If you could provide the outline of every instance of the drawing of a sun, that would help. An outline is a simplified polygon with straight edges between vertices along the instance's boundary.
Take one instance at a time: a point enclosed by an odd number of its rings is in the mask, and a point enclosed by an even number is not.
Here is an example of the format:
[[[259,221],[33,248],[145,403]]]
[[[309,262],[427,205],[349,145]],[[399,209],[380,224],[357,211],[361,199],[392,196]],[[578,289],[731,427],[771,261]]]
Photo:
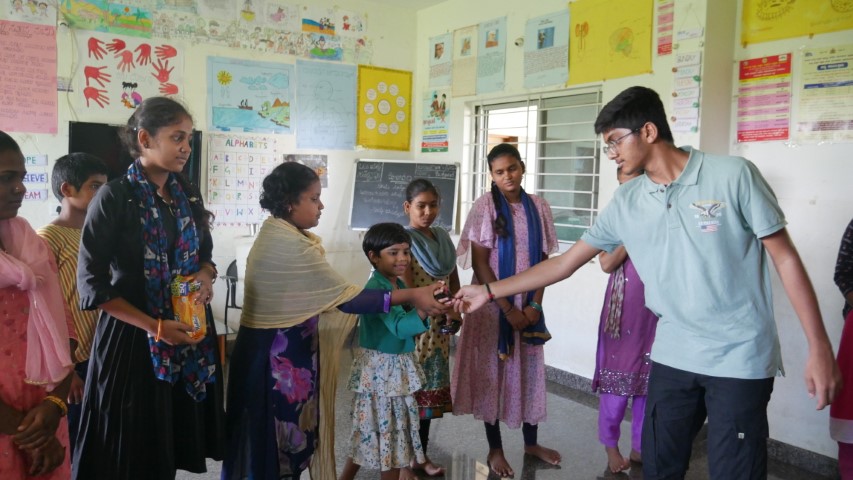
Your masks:
[[[232,75],[226,70],[222,70],[217,73],[217,80],[220,85],[225,86],[229,85],[233,79]]]

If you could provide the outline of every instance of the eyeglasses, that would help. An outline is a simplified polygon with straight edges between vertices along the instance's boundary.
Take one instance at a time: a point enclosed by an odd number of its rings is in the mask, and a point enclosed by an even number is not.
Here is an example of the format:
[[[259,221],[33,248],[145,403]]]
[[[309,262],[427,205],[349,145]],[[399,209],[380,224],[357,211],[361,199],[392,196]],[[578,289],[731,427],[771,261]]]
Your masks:
[[[606,143],[603,148],[605,155],[615,154],[618,149],[620,142],[630,135],[638,133],[642,127],[632,130],[628,133],[614,140],[612,140]]]

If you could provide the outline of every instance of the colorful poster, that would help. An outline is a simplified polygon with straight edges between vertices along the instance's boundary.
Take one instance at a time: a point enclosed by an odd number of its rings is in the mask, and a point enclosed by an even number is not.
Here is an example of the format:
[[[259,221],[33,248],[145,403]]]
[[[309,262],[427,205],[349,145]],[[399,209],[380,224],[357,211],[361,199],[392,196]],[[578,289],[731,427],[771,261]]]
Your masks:
[[[737,109],[737,142],[771,141],[787,140],[789,137],[791,110],[792,76],[792,55],[788,53],[777,55],[739,61],[739,79]]]
[[[184,49],[173,43],[158,40],[154,41],[133,37],[128,37],[89,31],[76,31],[80,62],[73,81],[74,91],[69,94],[76,110],[84,120],[113,123],[125,123],[138,105],[146,98],[160,95],[181,96],[184,88],[183,77]]]
[[[745,45],[779,39],[810,35],[836,31],[853,29],[853,2],[844,0],[800,1],[791,0],[779,1],[757,0],[744,0],[742,10],[741,43]]]
[[[476,93],[481,94],[502,91],[505,86],[505,74],[507,39],[506,16],[479,24],[479,56],[477,62],[477,70]]]
[[[455,30],[453,34],[453,58],[452,91],[454,96],[474,95],[476,92],[476,82],[478,51],[477,39],[479,26],[475,25]]]
[[[652,31],[654,8],[651,0],[639,0],[628,2],[613,0],[580,0],[569,4],[571,19],[571,30],[574,34],[575,45],[569,58],[569,84],[579,84],[648,73],[652,72],[651,59]]]
[[[306,6],[303,6],[301,25],[303,32],[320,34],[321,35],[336,35],[335,14],[333,10],[329,8],[316,6]]]
[[[448,129],[450,114],[450,103],[447,90],[430,90],[424,95],[423,100],[422,142],[421,147],[421,152],[448,152]]]
[[[349,150],[355,147],[356,125],[356,104],[357,70],[355,66],[303,61],[298,60],[296,69],[298,81],[296,95],[297,103],[296,116],[298,128],[296,138],[297,148],[311,148]]]
[[[660,56],[670,55],[672,53],[673,41],[674,13],[674,0],[657,0],[656,8],[657,28],[657,55]]]
[[[267,62],[263,62],[217,57],[208,57],[207,68],[208,100],[208,121],[210,130],[288,134],[292,132],[291,107],[293,92],[291,81],[294,71],[294,65]]]
[[[147,38],[151,38],[153,23],[155,2],[151,0],[127,0],[121,1],[99,0],[64,0],[58,3],[64,20],[72,28]]]
[[[430,67],[429,74],[429,87],[443,87],[451,85],[452,63],[452,34],[447,33],[442,35],[431,37],[429,43],[429,63]]]
[[[37,2],[32,0],[5,0],[0,3],[0,18],[7,20],[13,21],[52,26],[56,26],[56,14],[57,14],[55,2],[48,2],[45,0],[41,0]]]
[[[275,137],[212,133],[207,135],[208,141],[207,157],[208,173],[207,206],[216,216],[215,225],[241,225],[261,223],[269,214],[259,207],[259,198],[262,188],[262,181],[281,161],[276,150],[276,142]]]
[[[0,21],[0,129],[7,132],[58,133],[57,75],[56,70],[57,53],[56,46],[56,28],[50,26],[8,21]]]
[[[804,49],[800,62],[799,100],[794,116],[796,127],[794,140],[800,143],[845,142],[853,142],[853,44],[839,46]]]
[[[301,30],[301,25],[299,11],[299,6],[278,1],[268,0],[264,5],[264,14],[260,20],[269,26],[281,30],[295,32]]]
[[[561,11],[551,14],[537,17],[527,21],[525,29],[524,50],[524,88],[533,88],[566,83],[569,77],[568,61],[569,43],[569,11]]]
[[[284,162],[295,162],[307,166],[315,171],[320,179],[322,189],[328,187],[328,164],[327,155],[311,154],[284,154]]]
[[[343,57],[343,49],[340,37],[336,36],[316,33],[310,33],[308,39],[309,45],[308,58],[333,61],[341,61]]]
[[[364,36],[367,30],[367,15],[358,13],[354,11],[342,9],[335,9],[335,16],[336,19],[335,24],[339,27],[335,30],[339,36],[358,37]]]
[[[358,110],[357,145],[367,148],[407,151],[410,149],[411,121],[412,72],[363,65],[359,65],[358,82]]]

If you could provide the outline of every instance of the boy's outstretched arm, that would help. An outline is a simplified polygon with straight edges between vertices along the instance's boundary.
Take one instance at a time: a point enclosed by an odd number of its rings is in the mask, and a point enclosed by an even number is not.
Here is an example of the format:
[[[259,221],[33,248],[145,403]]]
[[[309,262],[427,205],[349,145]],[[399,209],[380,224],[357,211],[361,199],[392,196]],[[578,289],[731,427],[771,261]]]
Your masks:
[[[809,352],[805,370],[805,381],[809,395],[816,398],[816,409],[821,410],[832,402],[843,384],[829,339],[824,326],[818,306],[815,292],[799,255],[785,228],[761,239],[773,262],[792,305],[800,321],[808,343]]]
[[[487,284],[496,299],[519,293],[536,290],[547,286],[569,277],[580,267],[596,256],[601,251],[580,240],[566,252],[558,256],[553,257],[511,277]],[[454,303],[454,308],[458,311],[465,313],[473,312],[489,302],[489,298],[486,289],[483,285],[468,285],[460,289],[453,297],[458,301]]]

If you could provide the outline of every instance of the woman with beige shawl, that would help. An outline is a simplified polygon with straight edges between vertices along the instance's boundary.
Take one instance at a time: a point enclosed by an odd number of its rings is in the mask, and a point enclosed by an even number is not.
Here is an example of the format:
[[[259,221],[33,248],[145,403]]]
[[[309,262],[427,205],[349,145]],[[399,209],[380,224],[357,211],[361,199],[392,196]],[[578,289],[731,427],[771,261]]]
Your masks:
[[[392,305],[410,303],[430,313],[440,314],[447,308],[433,298],[434,286],[388,291],[363,289],[348,282],[327,263],[320,238],[307,230],[317,225],[323,208],[319,178],[313,170],[298,163],[283,163],[264,179],[260,205],[272,214],[261,227],[247,260],[244,301],[240,327],[230,366],[227,402],[227,452],[223,467],[223,480],[298,478],[310,464],[312,479],[335,479],[334,454],[334,401],[338,354],[355,321],[354,313],[386,313]],[[316,448],[319,455],[311,461]]]

